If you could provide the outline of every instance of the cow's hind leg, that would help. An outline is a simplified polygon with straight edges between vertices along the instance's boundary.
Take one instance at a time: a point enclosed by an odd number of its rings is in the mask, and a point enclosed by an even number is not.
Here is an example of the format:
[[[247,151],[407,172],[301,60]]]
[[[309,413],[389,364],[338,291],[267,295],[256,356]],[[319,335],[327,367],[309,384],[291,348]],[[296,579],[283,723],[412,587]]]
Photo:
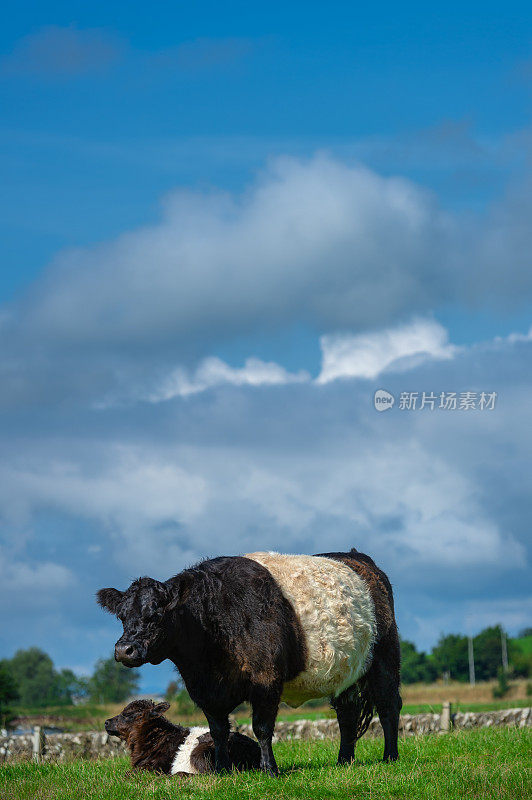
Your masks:
[[[336,698],[331,699],[331,704],[336,712],[338,722],[340,731],[340,748],[338,758],[338,765],[351,763],[354,759],[354,755],[356,740],[357,716],[358,718],[357,704],[350,695],[348,689]]]
[[[280,690],[271,688],[254,687],[250,698],[252,707],[252,727],[259,744],[261,753],[260,769],[274,776],[279,774],[272,747],[272,741],[274,729],[280,698]]]
[[[398,737],[399,717],[402,703],[399,691],[399,661],[394,652],[389,652],[385,655],[375,654],[372,666],[368,674],[368,678],[378,715],[384,732],[385,744],[383,761],[395,761],[398,757]]]
[[[355,684],[344,691],[337,697],[331,699],[331,705],[336,711],[340,732],[340,748],[338,758],[338,765],[348,764],[353,761],[356,742],[366,731],[372,718],[373,704],[367,683],[363,680],[360,685]]]

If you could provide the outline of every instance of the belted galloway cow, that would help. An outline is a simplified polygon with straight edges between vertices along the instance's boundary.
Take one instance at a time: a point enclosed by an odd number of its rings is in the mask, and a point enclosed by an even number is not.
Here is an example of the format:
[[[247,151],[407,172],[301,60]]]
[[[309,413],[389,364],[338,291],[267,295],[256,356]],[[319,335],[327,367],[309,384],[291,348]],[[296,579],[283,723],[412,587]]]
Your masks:
[[[271,743],[280,700],[295,707],[312,698],[329,698],[337,714],[341,738],[338,762],[342,764],[353,761],[355,742],[366,730],[376,708],[385,734],[384,760],[395,760],[398,756],[397,740],[400,708],[400,651],[391,583],[370,557],[354,549],[345,553],[336,552],[310,556],[263,552],[206,560],[163,582],[142,576],[123,591],[108,587],[96,593],[99,604],[122,620],[123,633],[115,645],[115,658],[130,668],[170,659],[176,666],[193,701],[201,708],[207,719],[215,750],[215,767],[218,772],[231,768],[228,750],[229,713],[245,700],[251,704],[253,730],[261,749],[260,768],[272,774],[278,774]]]

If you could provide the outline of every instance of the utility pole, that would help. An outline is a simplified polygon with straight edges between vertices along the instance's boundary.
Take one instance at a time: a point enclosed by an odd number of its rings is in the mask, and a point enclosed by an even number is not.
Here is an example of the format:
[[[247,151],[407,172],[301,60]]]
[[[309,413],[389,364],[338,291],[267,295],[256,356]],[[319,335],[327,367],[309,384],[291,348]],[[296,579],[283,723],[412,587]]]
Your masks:
[[[506,634],[501,624],[500,626],[501,638],[501,643],[502,663],[503,669],[506,673],[508,670],[508,662],[507,645]]]
[[[473,639],[470,635],[468,638],[468,647],[469,669],[469,678],[471,686],[475,686],[475,669],[474,658]]]

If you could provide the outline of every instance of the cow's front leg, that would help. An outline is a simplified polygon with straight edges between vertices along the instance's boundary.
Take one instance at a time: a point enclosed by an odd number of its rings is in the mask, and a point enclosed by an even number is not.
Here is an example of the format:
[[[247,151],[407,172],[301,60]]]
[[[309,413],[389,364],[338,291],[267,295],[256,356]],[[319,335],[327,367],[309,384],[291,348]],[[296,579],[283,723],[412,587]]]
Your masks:
[[[267,689],[260,687],[253,690],[251,697],[252,713],[252,723],[253,731],[260,745],[261,755],[260,768],[273,776],[277,776],[279,772],[272,749],[272,741],[281,692],[276,688]]]
[[[228,750],[228,740],[230,727],[229,722],[228,715],[218,714],[212,715],[205,712],[209,726],[210,731],[215,747],[215,771],[218,773],[232,770]]]

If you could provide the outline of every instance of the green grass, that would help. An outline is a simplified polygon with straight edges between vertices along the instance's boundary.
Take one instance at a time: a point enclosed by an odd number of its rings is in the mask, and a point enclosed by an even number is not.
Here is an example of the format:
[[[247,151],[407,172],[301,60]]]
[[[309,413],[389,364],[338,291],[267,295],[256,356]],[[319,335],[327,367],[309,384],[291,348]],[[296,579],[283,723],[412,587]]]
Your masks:
[[[362,740],[357,747],[357,762],[348,768],[335,766],[338,742],[293,742],[277,743],[275,750],[281,772],[280,779],[275,779],[260,773],[235,773],[225,776],[198,776],[185,780],[143,773],[131,774],[126,758],[104,759],[95,762],[77,761],[63,765],[22,763],[0,767],[0,797],[4,800],[146,800],[162,800],[181,797],[197,798],[267,800],[273,798],[384,800],[402,798],[432,800],[461,800],[466,797],[481,800],[530,798],[532,791],[531,759],[532,733],[530,729],[502,728],[455,732],[441,736],[409,737],[400,742],[401,760],[393,765],[380,762],[383,740]]]

